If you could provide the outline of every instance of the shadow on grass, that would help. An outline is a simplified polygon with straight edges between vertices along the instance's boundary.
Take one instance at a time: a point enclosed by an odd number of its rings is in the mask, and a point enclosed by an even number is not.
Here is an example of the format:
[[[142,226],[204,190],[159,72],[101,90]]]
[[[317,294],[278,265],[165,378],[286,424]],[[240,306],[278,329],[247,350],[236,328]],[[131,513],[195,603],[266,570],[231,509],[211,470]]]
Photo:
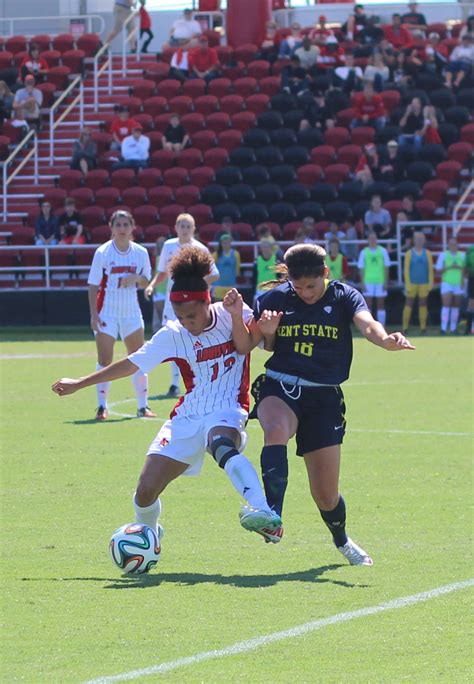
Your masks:
[[[195,573],[190,572],[180,573],[157,573],[140,576],[123,576],[118,578],[96,577],[48,578],[22,578],[22,581],[46,581],[110,583],[105,585],[103,589],[144,589],[168,583],[190,586],[206,583],[220,585],[228,585],[243,588],[260,588],[274,586],[282,582],[301,582],[328,583],[347,588],[367,588],[371,585],[360,583],[353,583],[322,576],[343,567],[349,567],[344,564],[332,564],[290,573],[262,575],[230,575]]]
[[[95,418],[64,421],[64,424],[81,425],[104,425],[133,420],[138,419],[134,416],[114,417],[109,416],[106,421],[96,420]]]

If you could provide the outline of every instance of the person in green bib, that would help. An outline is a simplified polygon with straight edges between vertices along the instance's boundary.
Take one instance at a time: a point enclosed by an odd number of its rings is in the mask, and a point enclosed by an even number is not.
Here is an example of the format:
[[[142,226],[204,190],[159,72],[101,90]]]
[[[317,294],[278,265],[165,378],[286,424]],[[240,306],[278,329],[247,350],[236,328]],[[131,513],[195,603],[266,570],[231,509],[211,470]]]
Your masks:
[[[465,334],[474,334],[474,245],[471,245],[466,252],[465,267],[465,274],[468,279],[468,299],[467,316],[466,314],[467,321]]]
[[[331,238],[328,243],[328,253],[326,259],[326,264],[329,270],[329,280],[336,280],[342,282],[346,281],[349,271],[347,259],[340,251],[340,241],[336,238]]]
[[[450,332],[456,334],[459,317],[459,311],[463,289],[463,275],[465,264],[465,254],[459,251],[456,237],[451,237],[448,242],[448,249],[440,254],[436,264],[436,269],[441,275],[441,285],[440,290],[442,303],[441,314],[441,334],[446,335],[449,322],[450,328]]]
[[[384,327],[386,322],[385,299],[387,294],[388,272],[389,272],[390,260],[387,250],[378,243],[377,233],[371,231],[368,236],[368,246],[362,249],[359,255],[358,265],[363,285],[363,293],[370,310],[375,308],[375,317]]]
[[[255,299],[268,290],[261,286],[270,281],[274,281],[276,277],[276,265],[281,262],[278,258],[275,241],[272,236],[261,238],[259,246],[259,252],[254,267],[254,281],[255,293],[254,297]]]

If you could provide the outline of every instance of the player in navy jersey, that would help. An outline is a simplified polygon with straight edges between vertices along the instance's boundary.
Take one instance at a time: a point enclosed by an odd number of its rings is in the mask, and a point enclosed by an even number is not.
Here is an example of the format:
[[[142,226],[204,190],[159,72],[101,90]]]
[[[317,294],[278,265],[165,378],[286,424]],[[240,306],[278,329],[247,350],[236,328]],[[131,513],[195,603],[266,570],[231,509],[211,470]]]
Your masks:
[[[249,392],[249,367],[247,355],[237,353],[232,338],[232,318],[221,303],[211,304],[209,286],[205,279],[211,271],[213,261],[211,255],[200,247],[190,246],[181,249],[171,260],[170,271],[173,282],[170,299],[177,320],[170,320],[144,346],[124,359],[80,379],[63,378],[52,385],[53,392],[63,396],[97,383],[114,380],[131,375],[139,370],[148,372],[161,362],[174,361],[179,365],[187,392],[178,402],[150,446],[134,498],[136,521],[156,529],[160,537],[162,529],[157,523],[161,511],[160,494],[170,482],[182,474],[193,475],[199,473],[207,450],[225,472],[238,492],[247,501],[240,511],[240,522],[245,529],[258,532],[262,529],[279,529],[281,517],[270,509],[255,469],[242,453],[246,442],[245,426],[248,416]],[[252,318],[252,309],[240,307],[240,313],[247,322]]]
[[[263,340],[265,348],[273,353],[266,363],[266,374],[255,381],[252,391],[256,399],[256,411],[264,432],[264,446],[261,456],[261,467],[268,503],[281,516],[288,475],[287,444],[296,435],[297,454],[304,457],[311,493],[323,519],[332,534],[335,545],[352,565],[373,565],[370,556],[346,535],[346,504],[338,489],[341,446],[345,431],[345,404],[340,384],[348,379],[352,358],[352,322],[370,342],[389,351],[415,349],[401,333],[388,334],[380,323],[374,320],[361,294],[353,288],[338,281],[329,282],[324,249],[317,245],[300,244],[290,247],[279,270],[287,280],[259,298],[256,303],[253,321],[245,322],[241,314],[242,299],[235,289],[227,293],[224,303],[232,315],[234,344],[240,353],[247,353]],[[259,530],[266,541],[278,542],[284,530]]]

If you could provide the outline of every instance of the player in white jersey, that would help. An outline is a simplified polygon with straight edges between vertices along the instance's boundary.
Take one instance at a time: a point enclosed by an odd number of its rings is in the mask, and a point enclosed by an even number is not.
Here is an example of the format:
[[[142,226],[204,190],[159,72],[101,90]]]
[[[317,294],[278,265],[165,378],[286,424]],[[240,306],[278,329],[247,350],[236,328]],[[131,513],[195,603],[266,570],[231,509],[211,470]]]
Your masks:
[[[240,521],[245,529],[258,532],[262,529],[278,529],[282,520],[268,505],[259,479],[253,466],[242,453],[246,440],[244,429],[247,418],[249,378],[248,356],[236,353],[232,338],[232,318],[221,303],[211,304],[209,288],[204,278],[210,271],[213,257],[200,249],[192,246],[182,249],[173,259],[169,269],[174,280],[170,296],[177,320],[168,322],[155,336],[140,349],[126,358],[79,380],[64,378],[53,384],[52,390],[62,396],[99,382],[115,380],[135,373],[139,369],[148,371],[161,362],[175,360],[180,367],[186,387],[186,395],[178,401],[171,415],[150,445],[134,498],[136,521],[161,531],[158,520],[161,511],[160,494],[171,481],[183,474],[199,474],[206,451],[210,452],[247,504],[242,507]],[[246,306],[243,315],[249,320],[252,316],[252,311]]]
[[[119,210],[112,215],[110,223],[112,239],[99,247],[95,252],[88,279],[89,289],[89,303],[91,315],[91,326],[94,331],[98,355],[97,371],[112,363],[115,340],[120,336],[124,342],[129,353],[136,351],[144,342],[144,323],[137,296],[137,289],[146,287],[151,277],[151,265],[147,250],[133,241],[134,220],[130,212]],[[132,376],[138,404],[137,413],[138,417],[156,417],[148,406],[148,376],[140,369]],[[108,416],[107,401],[111,382],[101,382],[96,387],[98,404],[96,420],[105,420]]]
[[[163,313],[163,323],[175,319],[176,316],[170,301],[170,294],[173,281],[169,272],[171,260],[179,251],[183,246],[193,246],[208,252],[207,247],[194,238],[196,228],[194,218],[189,214],[180,214],[177,218],[175,228],[178,237],[169,239],[164,244],[160,256],[156,270],[156,274],[145,291],[145,297],[148,299],[152,296],[155,286],[168,278],[168,282]],[[179,396],[179,368],[175,363],[171,363],[171,369],[172,375],[170,387],[168,391],[168,396],[173,397]],[[219,272],[214,262],[213,263],[210,273],[204,278],[209,285],[219,279]]]

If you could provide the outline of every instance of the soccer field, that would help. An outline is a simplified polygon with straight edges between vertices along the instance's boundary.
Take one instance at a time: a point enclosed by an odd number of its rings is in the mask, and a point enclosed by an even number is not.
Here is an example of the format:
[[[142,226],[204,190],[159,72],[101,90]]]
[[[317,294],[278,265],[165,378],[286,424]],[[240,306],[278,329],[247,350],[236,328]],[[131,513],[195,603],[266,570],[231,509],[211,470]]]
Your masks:
[[[130,378],[112,385],[110,420],[99,424],[93,420],[96,401],[93,387],[61,400],[49,390],[54,379],[84,375],[95,369],[95,347],[89,336],[52,330],[35,339],[35,333],[4,333],[0,359],[3,514],[2,595],[2,682],[154,682],[231,683],[448,682],[472,682],[472,587],[456,584],[472,578],[471,524],[473,432],[473,341],[468,338],[415,338],[416,352],[389,354],[357,338],[351,379],[345,386],[348,427],[344,445],[341,486],[348,508],[348,533],[374,557],[374,567],[349,567],[334,547],[309,495],[304,465],[290,445],[290,479],[284,511],[285,534],[280,545],[265,544],[258,535],[245,532],[238,523],[239,498],[210,456],[199,478],[179,478],[162,496],[165,533],[159,565],[144,579],[122,577],[108,557],[108,539],[115,528],[133,520],[132,496],[146,449],[174,402],[157,398],[149,403],[161,420],[137,420]],[[163,395],[170,382],[166,365],[150,374],[150,395]],[[262,438],[258,423],[250,422],[248,455],[257,467]],[[252,377],[261,372],[266,353],[257,350],[252,357]]]

